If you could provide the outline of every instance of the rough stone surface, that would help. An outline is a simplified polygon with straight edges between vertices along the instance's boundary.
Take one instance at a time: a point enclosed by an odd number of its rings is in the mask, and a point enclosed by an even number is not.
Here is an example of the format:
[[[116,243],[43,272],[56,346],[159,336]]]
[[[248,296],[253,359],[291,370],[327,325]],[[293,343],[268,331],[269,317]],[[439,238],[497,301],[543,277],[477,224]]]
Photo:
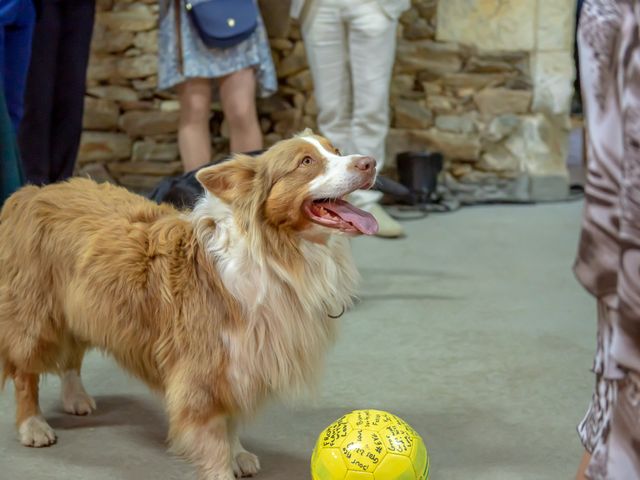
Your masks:
[[[86,177],[91,179],[99,183],[109,182],[110,183],[116,183],[116,180],[110,175],[103,163],[92,163],[83,166],[77,171],[78,175]]]
[[[131,140],[128,135],[121,133],[113,133],[84,131],[81,137],[78,158],[79,164],[90,162],[103,162],[129,158],[131,151]]]
[[[114,0],[96,0],[96,10],[99,11],[108,11],[112,9]]]
[[[485,89],[475,95],[474,100],[481,114],[488,117],[511,113],[515,113],[520,114],[528,112],[531,104],[532,94],[530,91],[513,90],[502,88],[489,89]]]
[[[554,115],[563,114],[568,115],[573,94],[573,81],[575,76],[572,53],[567,49],[566,51],[538,52],[532,56],[532,61],[534,80],[534,90],[532,110],[548,113]]]
[[[272,96],[267,98],[259,99],[258,102],[258,109],[261,113],[270,115],[274,113],[291,107],[289,103],[282,95],[276,93]]]
[[[275,132],[267,133],[264,137],[264,141],[265,145],[267,148],[278,142],[283,139],[283,136]]]
[[[291,86],[297,90],[305,92],[311,92],[313,89],[313,80],[311,74],[309,70],[304,70],[294,75],[290,76],[286,80],[287,85]]]
[[[386,151],[385,155],[388,163],[395,162],[396,155],[403,152],[419,150],[423,150],[427,146],[423,143],[419,143],[413,140],[413,139],[410,135],[408,130],[391,128],[389,131],[386,140]]]
[[[500,73],[470,73],[466,72],[462,73],[456,73],[444,75],[441,80],[442,85],[449,87],[462,88],[469,88],[475,90],[481,89],[487,87],[491,87],[500,86],[504,84],[508,78],[515,76],[515,72]]]
[[[512,114],[506,114],[495,117],[489,124],[485,133],[485,139],[492,142],[497,142],[503,139],[515,131],[519,126],[521,121],[519,116]]]
[[[167,162],[147,161],[138,161],[136,162],[125,162],[109,163],[108,168],[111,173],[120,177],[125,174],[139,174],[161,176],[170,176],[179,173],[183,169],[180,161]]]
[[[447,0],[438,2],[438,19],[437,40],[452,42],[458,42],[469,45],[473,45],[480,49],[493,50],[523,50],[530,51],[535,48],[535,34],[536,2],[519,0]]]
[[[428,94],[426,98],[426,106],[434,112],[437,113],[445,113],[455,111],[455,107],[457,103],[454,98],[440,95],[430,95]]]
[[[290,53],[282,59],[279,65],[278,72],[279,77],[284,78],[291,75],[299,73],[307,68],[307,61],[304,46],[302,42],[298,42]]]
[[[542,51],[557,50],[569,51],[573,48],[575,21],[575,0],[537,0],[538,5],[537,48]]]
[[[117,56],[94,54],[90,59],[87,72],[87,78],[89,82],[93,80],[98,81],[113,79],[116,75],[117,69]]]
[[[160,102],[160,110],[166,112],[170,112],[179,111],[180,109],[180,105],[179,101],[175,100],[167,100]]]
[[[457,159],[469,160],[473,161],[478,159],[481,147],[479,137],[474,135],[460,134],[448,132],[444,132],[434,128],[424,131],[416,131],[412,132],[414,138],[423,140],[426,145],[430,146],[433,150],[441,152],[445,157]]]
[[[136,90],[144,92],[148,90],[155,90],[157,87],[157,75],[152,75],[144,79],[136,79],[132,80],[132,85]]]
[[[158,49],[158,32],[155,30],[151,31],[145,32],[140,32],[136,34],[133,43],[135,46],[144,52],[149,53],[157,53]]]
[[[511,135],[506,143],[506,145],[512,153],[522,159],[524,169],[530,174],[536,176],[564,174],[568,179],[565,163],[568,147],[568,134],[542,114],[523,116],[517,135]]]
[[[146,101],[141,100],[137,101],[123,101],[119,102],[121,108],[123,112],[134,111],[144,111],[155,110],[157,106],[157,102],[151,101]]]
[[[304,110],[306,115],[309,115],[314,117],[317,116],[318,112],[317,105],[315,97],[316,96],[312,94],[310,95],[309,95],[308,99],[305,103]]]
[[[404,27],[404,37],[410,40],[433,39],[435,35],[435,28],[424,18],[418,18],[416,21],[409,24]]]
[[[270,44],[272,49],[279,51],[289,51],[293,48],[295,44],[290,40],[286,38],[270,38]]]
[[[457,133],[473,133],[476,129],[476,115],[469,113],[471,114],[459,115],[440,115],[436,117],[435,124],[436,127],[441,130]]]
[[[90,130],[112,130],[117,129],[120,111],[117,105],[114,101],[106,99],[96,99],[89,97],[85,97],[84,107],[83,128]]]
[[[171,162],[178,159],[179,153],[177,143],[159,143],[149,140],[142,141],[136,141],[133,145],[132,156],[131,158],[132,162],[152,161],[161,162]]]
[[[117,65],[117,72],[123,77],[129,79],[147,77],[156,73],[158,66],[158,62],[157,55],[153,54],[146,54],[133,57],[120,59]]]
[[[263,0],[259,0],[260,9],[269,37],[284,38],[288,37],[290,32],[289,9],[289,2]]]
[[[442,75],[459,71],[462,66],[462,61],[460,57],[460,48],[455,45],[442,44],[428,40],[416,42],[400,42],[398,46],[395,70],[399,73],[415,73],[421,71],[425,71],[437,75]]]
[[[508,172],[519,171],[521,168],[521,161],[514,155],[503,145],[497,145],[496,147],[485,150],[477,164],[478,169],[491,172]]]
[[[142,4],[133,4],[125,9],[117,11],[105,12],[98,13],[97,18],[97,23],[101,24],[112,30],[116,31],[120,30],[136,32],[151,30],[157,25],[158,18],[157,14],[154,14],[151,8]]]
[[[496,55],[494,56],[486,56],[482,57],[474,56],[470,57],[465,65],[465,71],[473,73],[498,73],[509,72],[513,70],[513,64],[504,60],[504,56]],[[523,58],[527,58],[527,54],[523,54]]]
[[[492,172],[482,172],[474,169],[470,174],[457,178],[446,172],[443,178],[443,183],[446,189],[454,195],[463,203],[467,203],[471,204],[479,202],[514,201],[530,201],[530,183],[529,179],[526,175],[522,174],[514,178],[507,178],[501,177]]]
[[[398,100],[395,105],[395,127],[400,128],[417,129],[430,127],[433,123],[433,116],[431,111],[419,102],[407,100]]]
[[[272,118],[275,123],[274,127],[274,131],[284,137],[290,136],[300,130],[302,126],[301,124],[302,116],[300,111],[295,109],[288,109],[272,114]]]
[[[145,174],[123,174],[118,177],[118,182],[122,185],[136,192],[145,193],[154,189],[162,179],[164,177]]]
[[[572,79],[570,45],[573,11],[571,0],[531,0],[412,0],[412,7],[401,16],[398,31],[397,54],[390,89],[390,131],[387,141],[387,168],[393,169],[396,154],[402,151],[440,150],[446,156],[445,175],[454,180],[449,183],[464,195],[478,194],[480,198],[521,199],[533,195],[550,199],[563,175],[561,162]],[[177,127],[180,106],[175,90],[157,90],[157,0],[97,0],[97,14],[88,79],[82,166],[108,163],[108,173],[117,182],[140,191],[155,185],[160,176],[178,170]],[[285,3],[260,0],[279,80],[279,92],[271,98],[257,100],[258,116],[266,147],[308,126],[316,130],[318,109],[313,93],[313,85],[298,24],[289,22]],[[210,125],[213,159],[223,158],[229,152],[228,128],[218,99],[212,103]],[[548,136],[546,123],[554,134]]]
[[[415,76],[408,74],[398,74],[393,77],[391,84],[390,93],[392,98],[396,97],[405,98],[408,96],[412,96],[416,93],[421,93],[415,91]]]
[[[423,82],[422,84],[423,90],[427,96],[430,95],[438,95],[442,94],[443,90],[443,86],[438,82]]]
[[[96,23],[94,27],[91,46],[93,53],[118,53],[123,52],[133,45],[134,41],[134,33],[129,31],[117,30],[110,30],[100,23]]]
[[[115,85],[107,85],[105,86],[97,86],[88,88],[87,93],[94,97],[117,101],[137,101],[139,97],[137,91],[131,88]]]
[[[120,120],[121,127],[132,137],[139,137],[147,135],[152,135],[177,132],[179,112],[143,111],[131,111],[125,113]]]

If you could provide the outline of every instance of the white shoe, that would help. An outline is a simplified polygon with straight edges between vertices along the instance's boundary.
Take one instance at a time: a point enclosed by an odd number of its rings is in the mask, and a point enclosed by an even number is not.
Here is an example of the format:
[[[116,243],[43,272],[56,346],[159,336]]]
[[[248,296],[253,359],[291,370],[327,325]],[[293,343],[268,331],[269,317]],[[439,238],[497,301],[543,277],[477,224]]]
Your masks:
[[[382,192],[371,190],[357,190],[349,195],[348,201],[355,206],[373,215],[378,223],[379,229],[376,236],[383,238],[397,238],[405,235],[402,225],[390,216],[378,202],[383,196]]]
[[[377,203],[373,203],[364,207],[363,209],[371,214],[377,220],[379,227],[376,236],[384,238],[394,238],[403,237],[405,234],[404,230],[401,224],[389,215],[381,205]]]
[[[383,193],[375,190],[357,190],[349,194],[348,200],[351,204],[361,209],[365,209],[369,205],[378,203],[382,199]]]

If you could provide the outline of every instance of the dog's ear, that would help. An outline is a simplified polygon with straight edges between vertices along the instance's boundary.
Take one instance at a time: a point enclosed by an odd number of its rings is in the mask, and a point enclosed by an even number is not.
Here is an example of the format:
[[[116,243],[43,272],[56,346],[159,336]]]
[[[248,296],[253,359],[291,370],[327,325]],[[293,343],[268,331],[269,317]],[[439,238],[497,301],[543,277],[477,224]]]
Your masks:
[[[254,158],[243,156],[238,156],[233,159],[222,163],[201,169],[197,172],[196,177],[205,189],[225,202],[230,204],[239,196],[245,194],[251,189],[251,185],[256,173],[255,166],[256,166]]]

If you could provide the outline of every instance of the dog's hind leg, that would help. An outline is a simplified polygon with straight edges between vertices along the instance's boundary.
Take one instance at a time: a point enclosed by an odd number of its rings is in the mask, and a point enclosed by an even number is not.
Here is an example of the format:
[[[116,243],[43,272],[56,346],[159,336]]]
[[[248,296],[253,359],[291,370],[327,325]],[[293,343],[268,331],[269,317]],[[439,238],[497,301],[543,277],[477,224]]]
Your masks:
[[[39,406],[38,394],[39,390],[39,375],[16,370],[13,374],[13,378],[15,387],[16,407],[16,423],[20,440],[23,445],[33,447],[41,447],[48,446],[56,442],[56,436],[53,430],[42,416]]]
[[[81,380],[80,373],[82,361],[84,354],[84,348],[78,348],[73,351],[72,355],[66,363],[64,371],[60,374],[61,382],[61,398],[65,412],[75,415],[87,415],[93,412],[96,408],[96,404],[94,400],[86,391]]]

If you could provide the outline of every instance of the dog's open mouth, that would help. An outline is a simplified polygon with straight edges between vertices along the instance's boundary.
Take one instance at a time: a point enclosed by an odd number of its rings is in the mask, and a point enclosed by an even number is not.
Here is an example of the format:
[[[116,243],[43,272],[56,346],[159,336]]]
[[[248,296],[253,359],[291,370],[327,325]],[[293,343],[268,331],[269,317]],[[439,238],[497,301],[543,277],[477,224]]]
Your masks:
[[[307,202],[304,207],[307,214],[312,221],[325,227],[338,229],[344,232],[353,233],[360,233],[368,235],[373,235],[377,233],[378,229],[378,224],[375,218],[371,214],[360,209],[341,199],[322,199],[308,202]]]

